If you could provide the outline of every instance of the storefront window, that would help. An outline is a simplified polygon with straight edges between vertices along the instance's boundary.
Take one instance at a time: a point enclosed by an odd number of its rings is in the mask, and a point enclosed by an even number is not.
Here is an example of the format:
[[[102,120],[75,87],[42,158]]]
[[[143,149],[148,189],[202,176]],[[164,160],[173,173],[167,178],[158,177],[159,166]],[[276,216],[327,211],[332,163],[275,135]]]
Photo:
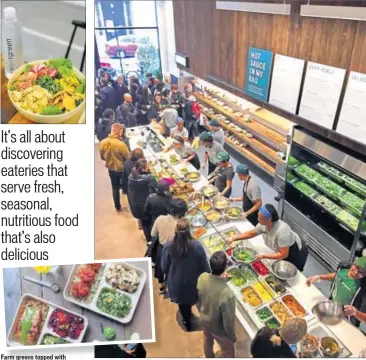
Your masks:
[[[156,5],[155,1],[133,1],[129,0],[109,1],[100,0],[95,2],[95,32],[97,48],[101,66],[111,68],[116,75],[122,73],[126,75],[135,74],[143,78],[148,71],[155,76],[160,76],[161,70],[159,43],[156,10]]]

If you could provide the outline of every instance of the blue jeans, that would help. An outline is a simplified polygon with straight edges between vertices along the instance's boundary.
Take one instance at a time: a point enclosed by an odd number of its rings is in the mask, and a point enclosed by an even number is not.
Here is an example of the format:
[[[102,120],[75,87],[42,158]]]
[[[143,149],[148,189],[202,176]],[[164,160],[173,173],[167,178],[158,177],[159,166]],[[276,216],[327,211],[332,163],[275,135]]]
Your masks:
[[[190,140],[199,135],[197,125],[197,120],[193,119],[191,120],[186,120],[185,122],[185,126],[188,131],[189,136]]]

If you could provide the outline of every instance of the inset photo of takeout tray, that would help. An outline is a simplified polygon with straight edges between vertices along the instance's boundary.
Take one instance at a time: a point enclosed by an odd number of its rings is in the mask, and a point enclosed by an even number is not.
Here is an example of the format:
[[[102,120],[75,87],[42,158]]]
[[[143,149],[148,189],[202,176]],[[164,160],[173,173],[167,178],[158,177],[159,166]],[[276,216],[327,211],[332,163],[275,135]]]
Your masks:
[[[88,321],[86,317],[66,309],[43,299],[34,296],[30,294],[24,294],[21,299],[8,335],[7,340],[8,345],[12,347],[27,346],[52,345],[69,344],[81,343],[83,339],[88,326]]]
[[[122,262],[115,262],[106,264],[98,269],[97,273],[93,279],[88,278],[88,265],[75,265],[71,272],[64,290],[64,297],[66,300],[123,324],[129,323],[133,317],[148,276],[145,271],[130,264]],[[83,283],[92,284],[89,293],[83,291]]]

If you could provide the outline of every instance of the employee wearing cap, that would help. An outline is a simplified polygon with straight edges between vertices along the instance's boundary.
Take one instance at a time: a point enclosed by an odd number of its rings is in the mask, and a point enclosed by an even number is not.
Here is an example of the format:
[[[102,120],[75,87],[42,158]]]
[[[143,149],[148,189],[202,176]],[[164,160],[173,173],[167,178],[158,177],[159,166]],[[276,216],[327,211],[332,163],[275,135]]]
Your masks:
[[[209,181],[209,183],[213,183],[218,189],[221,195],[229,198],[231,194],[232,188],[232,184],[235,173],[234,169],[231,163],[229,162],[230,158],[229,154],[226,152],[220,152],[217,154],[218,164],[216,170],[212,173],[212,177]]]
[[[261,195],[261,191],[259,187],[254,178],[250,176],[248,167],[243,164],[239,164],[236,169],[236,173],[237,173],[240,180],[244,181],[242,197],[231,198],[232,201],[243,201],[243,210],[244,212],[243,217],[247,218],[255,227],[258,223],[258,214],[259,210],[262,205]]]
[[[184,162],[188,162],[191,163],[198,171],[200,168],[200,161],[198,156],[193,149],[190,143],[184,141],[184,139],[180,136],[175,136],[173,140],[173,144],[171,146],[164,150],[166,152],[172,149],[176,150],[175,151],[180,157]]]
[[[312,276],[308,278],[306,283],[309,287],[313,282],[328,281],[332,281],[330,299],[340,304],[344,305],[345,314],[355,326],[359,326],[360,321],[366,321],[366,256],[362,256],[353,262],[341,262],[338,266],[336,272],[325,274]]]
[[[225,136],[224,131],[221,127],[220,123],[216,120],[214,119],[212,120],[211,120],[209,124],[210,126],[212,136],[214,141],[216,141],[222,145],[223,147],[225,143]]]
[[[204,162],[202,165],[202,169],[204,169],[208,160],[209,165],[208,172],[209,175],[215,170],[217,166],[219,161],[217,158],[217,154],[220,152],[224,152],[224,150],[223,146],[219,143],[213,140],[213,139],[212,135],[207,132],[203,132],[200,136],[200,139],[203,143],[206,150],[205,153],[204,158]]]
[[[262,235],[264,241],[267,246],[275,252],[271,253],[260,254],[256,256],[257,260],[265,259],[276,260],[280,260],[284,259],[296,266],[299,271],[303,271],[306,261],[308,253],[307,248],[298,235],[291,229],[287,223],[279,219],[279,216],[274,206],[270,204],[266,204],[260,208],[257,226],[252,230],[226,239],[229,244],[235,241],[246,240]]]

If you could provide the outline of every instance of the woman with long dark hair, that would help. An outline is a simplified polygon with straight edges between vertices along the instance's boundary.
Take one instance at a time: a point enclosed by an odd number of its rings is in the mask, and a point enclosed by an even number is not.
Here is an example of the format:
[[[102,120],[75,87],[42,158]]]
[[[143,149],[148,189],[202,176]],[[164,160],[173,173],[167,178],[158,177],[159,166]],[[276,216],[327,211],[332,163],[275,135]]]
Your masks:
[[[138,96],[137,102],[136,106],[139,112],[138,117],[138,121],[139,125],[148,125],[149,123],[149,118],[148,114],[151,107],[150,102],[151,104],[151,92],[148,86],[144,86],[142,93],[143,94]]]
[[[196,304],[198,299],[197,282],[200,275],[205,272],[211,272],[204,249],[200,242],[194,240],[191,235],[189,220],[184,218],[178,220],[175,234],[173,241],[167,243],[164,247],[162,255],[162,268],[164,273],[167,278],[167,284],[171,301],[177,303],[183,319],[183,324],[188,332],[191,328],[192,306]]]
[[[153,224],[151,233],[152,241],[148,250],[147,255],[150,256],[155,264],[155,271],[154,275],[157,279],[159,283],[159,293],[164,295],[166,288],[164,273],[161,266],[161,262],[163,247],[166,243],[173,240],[175,235],[176,227],[178,220],[184,217],[188,209],[187,204],[183,199],[172,199],[169,204],[168,214],[159,216]]]
[[[150,194],[156,192],[157,183],[154,177],[149,173],[148,168],[148,162],[144,159],[139,159],[132,170],[130,175],[128,179],[128,199],[132,215],[138,220],[144,232],[147,242],[149,242],[150,238],[150,223],[149,219],[145,219],[145,215],[144,211],[145,205],[146,200]]]
[[[162,97],[160,92],[156,92],[154,96],[154,101],[151,105],[148,115],[149,122],[151,122],[153,119],[158,120],[159,116],[160,113],[162,109],[161,106]]]

